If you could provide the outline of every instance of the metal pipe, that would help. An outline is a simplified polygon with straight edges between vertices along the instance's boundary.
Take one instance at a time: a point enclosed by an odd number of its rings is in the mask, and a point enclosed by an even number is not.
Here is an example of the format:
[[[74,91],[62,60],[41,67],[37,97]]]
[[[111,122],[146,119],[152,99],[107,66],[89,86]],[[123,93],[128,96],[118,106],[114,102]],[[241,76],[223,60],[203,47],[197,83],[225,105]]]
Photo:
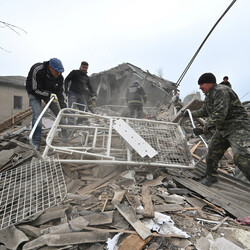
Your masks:
[[[46,105],[40,114],[33,127],[30,133],[29,138],[29,142],[32,149],[36,152],[37,156],[41,159],[43,159],[42,155],[40,154],[38,150],[36,150],[32,142],[33,135],[38,125],[44,114],[47,110],[54,99],[56,97],[52,97]]]

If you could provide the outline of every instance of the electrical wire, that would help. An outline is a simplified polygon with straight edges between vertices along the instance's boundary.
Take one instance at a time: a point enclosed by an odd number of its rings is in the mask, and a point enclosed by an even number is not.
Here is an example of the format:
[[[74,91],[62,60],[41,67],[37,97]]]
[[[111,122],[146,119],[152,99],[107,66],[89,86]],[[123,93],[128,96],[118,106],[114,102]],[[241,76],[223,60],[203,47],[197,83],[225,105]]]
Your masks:
[[[233,5],[237,0],[233,0],[231,3],[221,16],[217,21],[209,32],[206,37],[201,44],[188,64],[179,78],[176,83],[176,87],[178,88],[182,80],[190,67],[198,54],[208,38],[212,32],[221,20]]]

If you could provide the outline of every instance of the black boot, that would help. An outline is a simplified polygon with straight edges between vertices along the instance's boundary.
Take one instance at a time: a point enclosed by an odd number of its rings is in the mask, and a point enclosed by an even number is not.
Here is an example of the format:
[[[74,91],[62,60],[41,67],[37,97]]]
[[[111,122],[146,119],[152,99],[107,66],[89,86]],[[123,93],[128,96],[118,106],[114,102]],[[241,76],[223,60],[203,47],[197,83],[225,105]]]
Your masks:
[[[208,186],[209,187],[213,184],[217,182],[218,181],[217,177],[209,175],[207,177],[203,179],[201,183],[204,185]]]

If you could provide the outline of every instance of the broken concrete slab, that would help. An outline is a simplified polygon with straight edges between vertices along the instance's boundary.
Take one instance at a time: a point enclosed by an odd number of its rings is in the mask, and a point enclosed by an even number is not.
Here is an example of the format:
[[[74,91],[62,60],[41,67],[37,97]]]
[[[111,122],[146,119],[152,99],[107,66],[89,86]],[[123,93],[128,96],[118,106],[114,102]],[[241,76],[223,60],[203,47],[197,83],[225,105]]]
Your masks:
[[[106,241],[109,236],[109,233],[103,232],[97,232],[91,231],[93,232],[78,232],[63,234],[47,235],[43,235],[40,237],[34,240],[27,243],[23,246],[23,250],[31,250],[36,249],[43,246],[59,247],[62,246],[75,245],[87,243],[104,242]]]
[[[4,244],[8,249],[14,249],[12,250],[18,249],[19,245],[25,242],[29,241],[29,239],[22,231],[18,229],[13,225],[1,230],[0,237],[0,242]]]
[[[70,181],[66,183],[67,191],[70,193],[74,193],[79,190],[83,185],[84,187],[85,182],[79,179],[74,179],[70,180]]]
[[[15,154],[15,150],[13,149],[9,150],[2,150],[0,153],[0,166],[4,165],[5,163],[6,165],[6,161],[7,163],[14,154]]]
[[[30,241],[23,245],[23,250],[28,250],[39,249],[39,248],[47,245],[47,239],[51,236],[49,235],[43,235],[35,239]]]
[[[112,223],[113,219],[113,215],[114,211],[101,212],[97,212],[85,210],[85,208],[78,206],[77,208],[77,212],[86,220],[88,221],[90,226],[99,225],[109,224]]]
[[[48,234],[61,234],[66,233],[77,232],[83,230],[89,223],[88,221],[83,218],[84,217],[79,216],[79,217],[73,219],[67,223],[62,224],[55,226],[49,227],[45,229],[41,230],[41,234],[43,235]]]
[[[20,230],[26,235],[32,238],[35,238],[40,237],[41,233],[41,229],[38,228],[30,225],[24,224],[22,225],[17,225],[16,228]]]
[[[99,232],[93,231],[91,232],[77,232],[65,234],[53,235],[47,238],[46,242],[48,246],[56,246],[75,245],[87,243],[103,242],[107,242],[106,241],[109,236],[109,233],[103,232]]]
[[[85,220],[89,221],[89,226],[102,225],[107,224],[111,224],[113,220],[113,211],[107,211],[109,212],[97,213],[93,213],[86,215],[82,215]],[[82,212],[79,213],[82,214]]]
[[[151,235],[151,233],[149,229],[139,220],[137,219],[136,215],[133,210],[133,209],[123,204],[117,204],[119,205],[115,205],[115,206],[122,215],[131,225],[137,232],[141,237],[144,240]]]
[[[62,207],[55,207],[45,210],[43,214],[40,215],[37,219],[30,223],[33,226],[41,225],[49,221],[60,218],[64,218],[65,216],[66,210],[70,208],[69,207],[65,207],[61,206]]]
[[[213,250],[218,250],[216,249],[225,250],[229,250],[227,249],[234,250],[243,250],[241,249],[243,248],[239,247],[230,241],[226,239],[221,237],[222,238],[218,238],[211,242],[210,243],[210,249]]]
[[[230,227],[220,227],[218,230],[219,233],[225,235],[223,236],[227,239],[230,239],[230,241],[237,245],[241,244],[241,248],[242,247],[245,249],[250,249],[250,231],[247,230],[249,230],[247,226],[246,230],[238,228]]]

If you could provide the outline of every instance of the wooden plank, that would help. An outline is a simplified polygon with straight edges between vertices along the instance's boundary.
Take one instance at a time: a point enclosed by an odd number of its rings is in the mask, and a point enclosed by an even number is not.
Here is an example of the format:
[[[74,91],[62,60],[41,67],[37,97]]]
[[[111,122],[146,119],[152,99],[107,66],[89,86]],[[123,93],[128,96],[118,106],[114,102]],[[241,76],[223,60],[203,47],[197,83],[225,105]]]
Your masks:
[[[184,207],[178,204],[165,204],[161,205],[155,205],[155,211],[160,212],[166,212],[181,211],[183,208]]]
[[[211,231],[215,231],[225,222],[227,222],[225,221],[229,219],[228,215],[227,217],[226,217],[221,221],[220,222],[220,223],[216,225],[216,226],[211,229]]]
[[[122,216],[127,220],[140,236],[144,241],[147,237],[148,237],[152,235],[149,229],[139,220],[138,220],[134,211],[132,208],[122,204],[117,204],[119,205],[115,205],[115,206]]]
[[[153,237],[151,236],[147,238],[144,240],[138,235],[131,234],[123,240],[118,249],[119,250],[126,250],[130,249],[137,250],[141,250],[150,242]]]
[[[192,152],[192,156],[198,160],[199,160],[201,159],[202,158],[197,155],[193,153]],[[205,165],[206,163],[205,159],[204,158],[202,161]]]
[[[141,202],[141,197],[138,195],[133,195],[128,192],[125,192],[125,196],[127,200],[134,210],[136,210],[136,208],[142,205]]]
[[[126,190],[121,190],[121,189],[119,190],[115,190],[113,199],[112,200],[112,204],[116,205],[120,203],[122,200],[125,194]]]
[[[89,185],[86,187],[77,191],[78,194],[87,194],[91,192],[96,188],[103,184],[104,183],[108,181],[117,175],[117,171],[116,171],[112,173],[106,177],[102,179],[101,179],[94,183]]]
[[[10,127],[19,123],[27,117],[31,115],[32,113],[32,109],[30,108],[27,109],[15,115],[0,123],[0,133],[1,133],[10,128]]]
[[[152,200],[151,193],[150,195],[150,190],[148,186],[142,186],[142,203],[144,207],[144,213],[143,213],[145,217],[155,218],[154,217],[154,206]]]
[[[217,210],[222,213],[225,214],[225,211],[223,209],[216,206],[212,203],[207,201],[192,194],[191,195],[196,198],[201,200],[202,201],[203,201],[208,205],[216,210]]]
[[[190,153],[193,154],[194,152],[200,144],[202,142],[200,141],[190,149]]]

